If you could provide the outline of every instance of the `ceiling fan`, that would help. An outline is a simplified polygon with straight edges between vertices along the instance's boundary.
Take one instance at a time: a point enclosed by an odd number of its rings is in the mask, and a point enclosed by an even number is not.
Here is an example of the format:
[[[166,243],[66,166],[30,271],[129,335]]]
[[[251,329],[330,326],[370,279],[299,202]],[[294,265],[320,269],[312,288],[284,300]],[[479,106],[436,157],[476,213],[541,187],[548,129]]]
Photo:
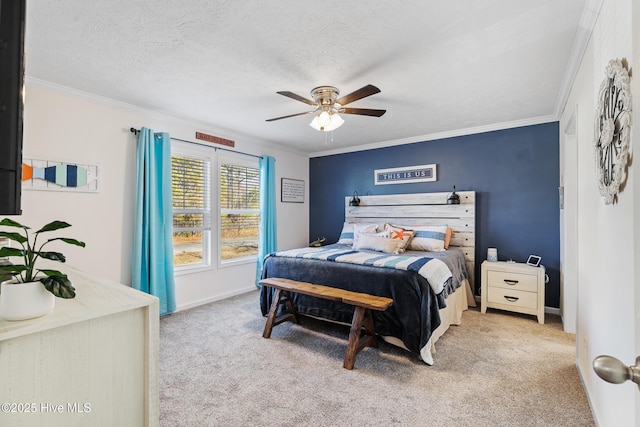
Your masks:
[[[338,98],[339,90],[332,86],[319,86],[310,91],[313,101],[289,91],[279,91],[278,94],[291,98],[315,107],[315,110],[268,119],[265,121],[269,122],[292,117],[309,114],[315,114],[313,121],[309,124],[315,129],[321,131],[331,131],[336,129],[342,125],[344,121],[338,114],[352,114],[379,117],[385,114],[386,110],[374,109],[352,108],[344,108],[345,105],[380,92],[380,89],[372,85],[367,85],[345,96]]]

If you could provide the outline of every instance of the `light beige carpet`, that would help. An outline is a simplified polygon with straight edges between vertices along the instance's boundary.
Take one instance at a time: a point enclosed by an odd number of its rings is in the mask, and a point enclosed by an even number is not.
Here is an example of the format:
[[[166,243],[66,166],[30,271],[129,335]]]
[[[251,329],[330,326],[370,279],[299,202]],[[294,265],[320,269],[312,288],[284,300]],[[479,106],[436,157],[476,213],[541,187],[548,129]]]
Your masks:
[[[270,339],[261,338],[265,320],[261,315],[256,291],[161,318],[160,338],[160,426],[515,426],[590,426],[594,424],[574,362],[574,336],[563,332],[558,316],[546,316],[546,325],[539,325],[534,317],[490,310],[486,315],[472,308],[464,314],[462,326],[452,326],[436,345],[435,365],[429,367],[412,354],[381,341],[379,349],[367,348],[357,356],[354,371],[342,369],[349,327],[303,317],[300,325],[287,323],[276,326]]]

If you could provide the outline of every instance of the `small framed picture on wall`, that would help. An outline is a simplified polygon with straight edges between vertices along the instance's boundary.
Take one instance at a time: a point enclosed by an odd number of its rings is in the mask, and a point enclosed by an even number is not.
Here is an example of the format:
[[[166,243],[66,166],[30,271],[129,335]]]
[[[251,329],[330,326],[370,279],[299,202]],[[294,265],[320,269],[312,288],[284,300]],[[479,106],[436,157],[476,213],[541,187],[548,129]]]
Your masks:
[[[286,178],[281,178],[281,201],[289,203],[304,203],[305,187],[305,182],[301,180]]]

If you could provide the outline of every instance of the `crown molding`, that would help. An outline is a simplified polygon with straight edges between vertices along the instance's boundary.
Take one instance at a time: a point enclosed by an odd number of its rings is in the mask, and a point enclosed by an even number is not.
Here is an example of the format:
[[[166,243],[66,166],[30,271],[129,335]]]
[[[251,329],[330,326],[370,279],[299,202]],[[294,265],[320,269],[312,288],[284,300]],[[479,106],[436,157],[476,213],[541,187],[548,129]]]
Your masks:
[[[554,111],[554,115],[559,121],[565,107],[575,80],[598,18],[604,0],[587,0],[581,18],[571,51],[566,69],[563,78]]]
[[[342,149],[326,150],[308,154],[310,158],[368,150],[420,142],[424,142],[456,137],[468,135],[484,133],[533,125],[541,124],[558,121],[556,117],[551,115],[494,124],[453,130],[430,134],[394,140],[361,145]]]

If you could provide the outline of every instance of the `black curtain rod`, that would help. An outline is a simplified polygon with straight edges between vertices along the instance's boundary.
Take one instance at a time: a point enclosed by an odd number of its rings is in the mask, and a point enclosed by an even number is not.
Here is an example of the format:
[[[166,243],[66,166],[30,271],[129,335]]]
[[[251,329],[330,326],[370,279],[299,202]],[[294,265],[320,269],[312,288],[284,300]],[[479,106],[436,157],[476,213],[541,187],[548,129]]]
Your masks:
[[[215,149],[216,150],[220,150],[234,153],[249,156],[258,158],[262,159],[264,156],[260,156],[229,149],[218,147],[203,143],[176,138],[170,136],[170,139],[177,141],[193,144],[204,146]],[[140,130],[133,127],[131,127],[129,131],[137,136]]]

